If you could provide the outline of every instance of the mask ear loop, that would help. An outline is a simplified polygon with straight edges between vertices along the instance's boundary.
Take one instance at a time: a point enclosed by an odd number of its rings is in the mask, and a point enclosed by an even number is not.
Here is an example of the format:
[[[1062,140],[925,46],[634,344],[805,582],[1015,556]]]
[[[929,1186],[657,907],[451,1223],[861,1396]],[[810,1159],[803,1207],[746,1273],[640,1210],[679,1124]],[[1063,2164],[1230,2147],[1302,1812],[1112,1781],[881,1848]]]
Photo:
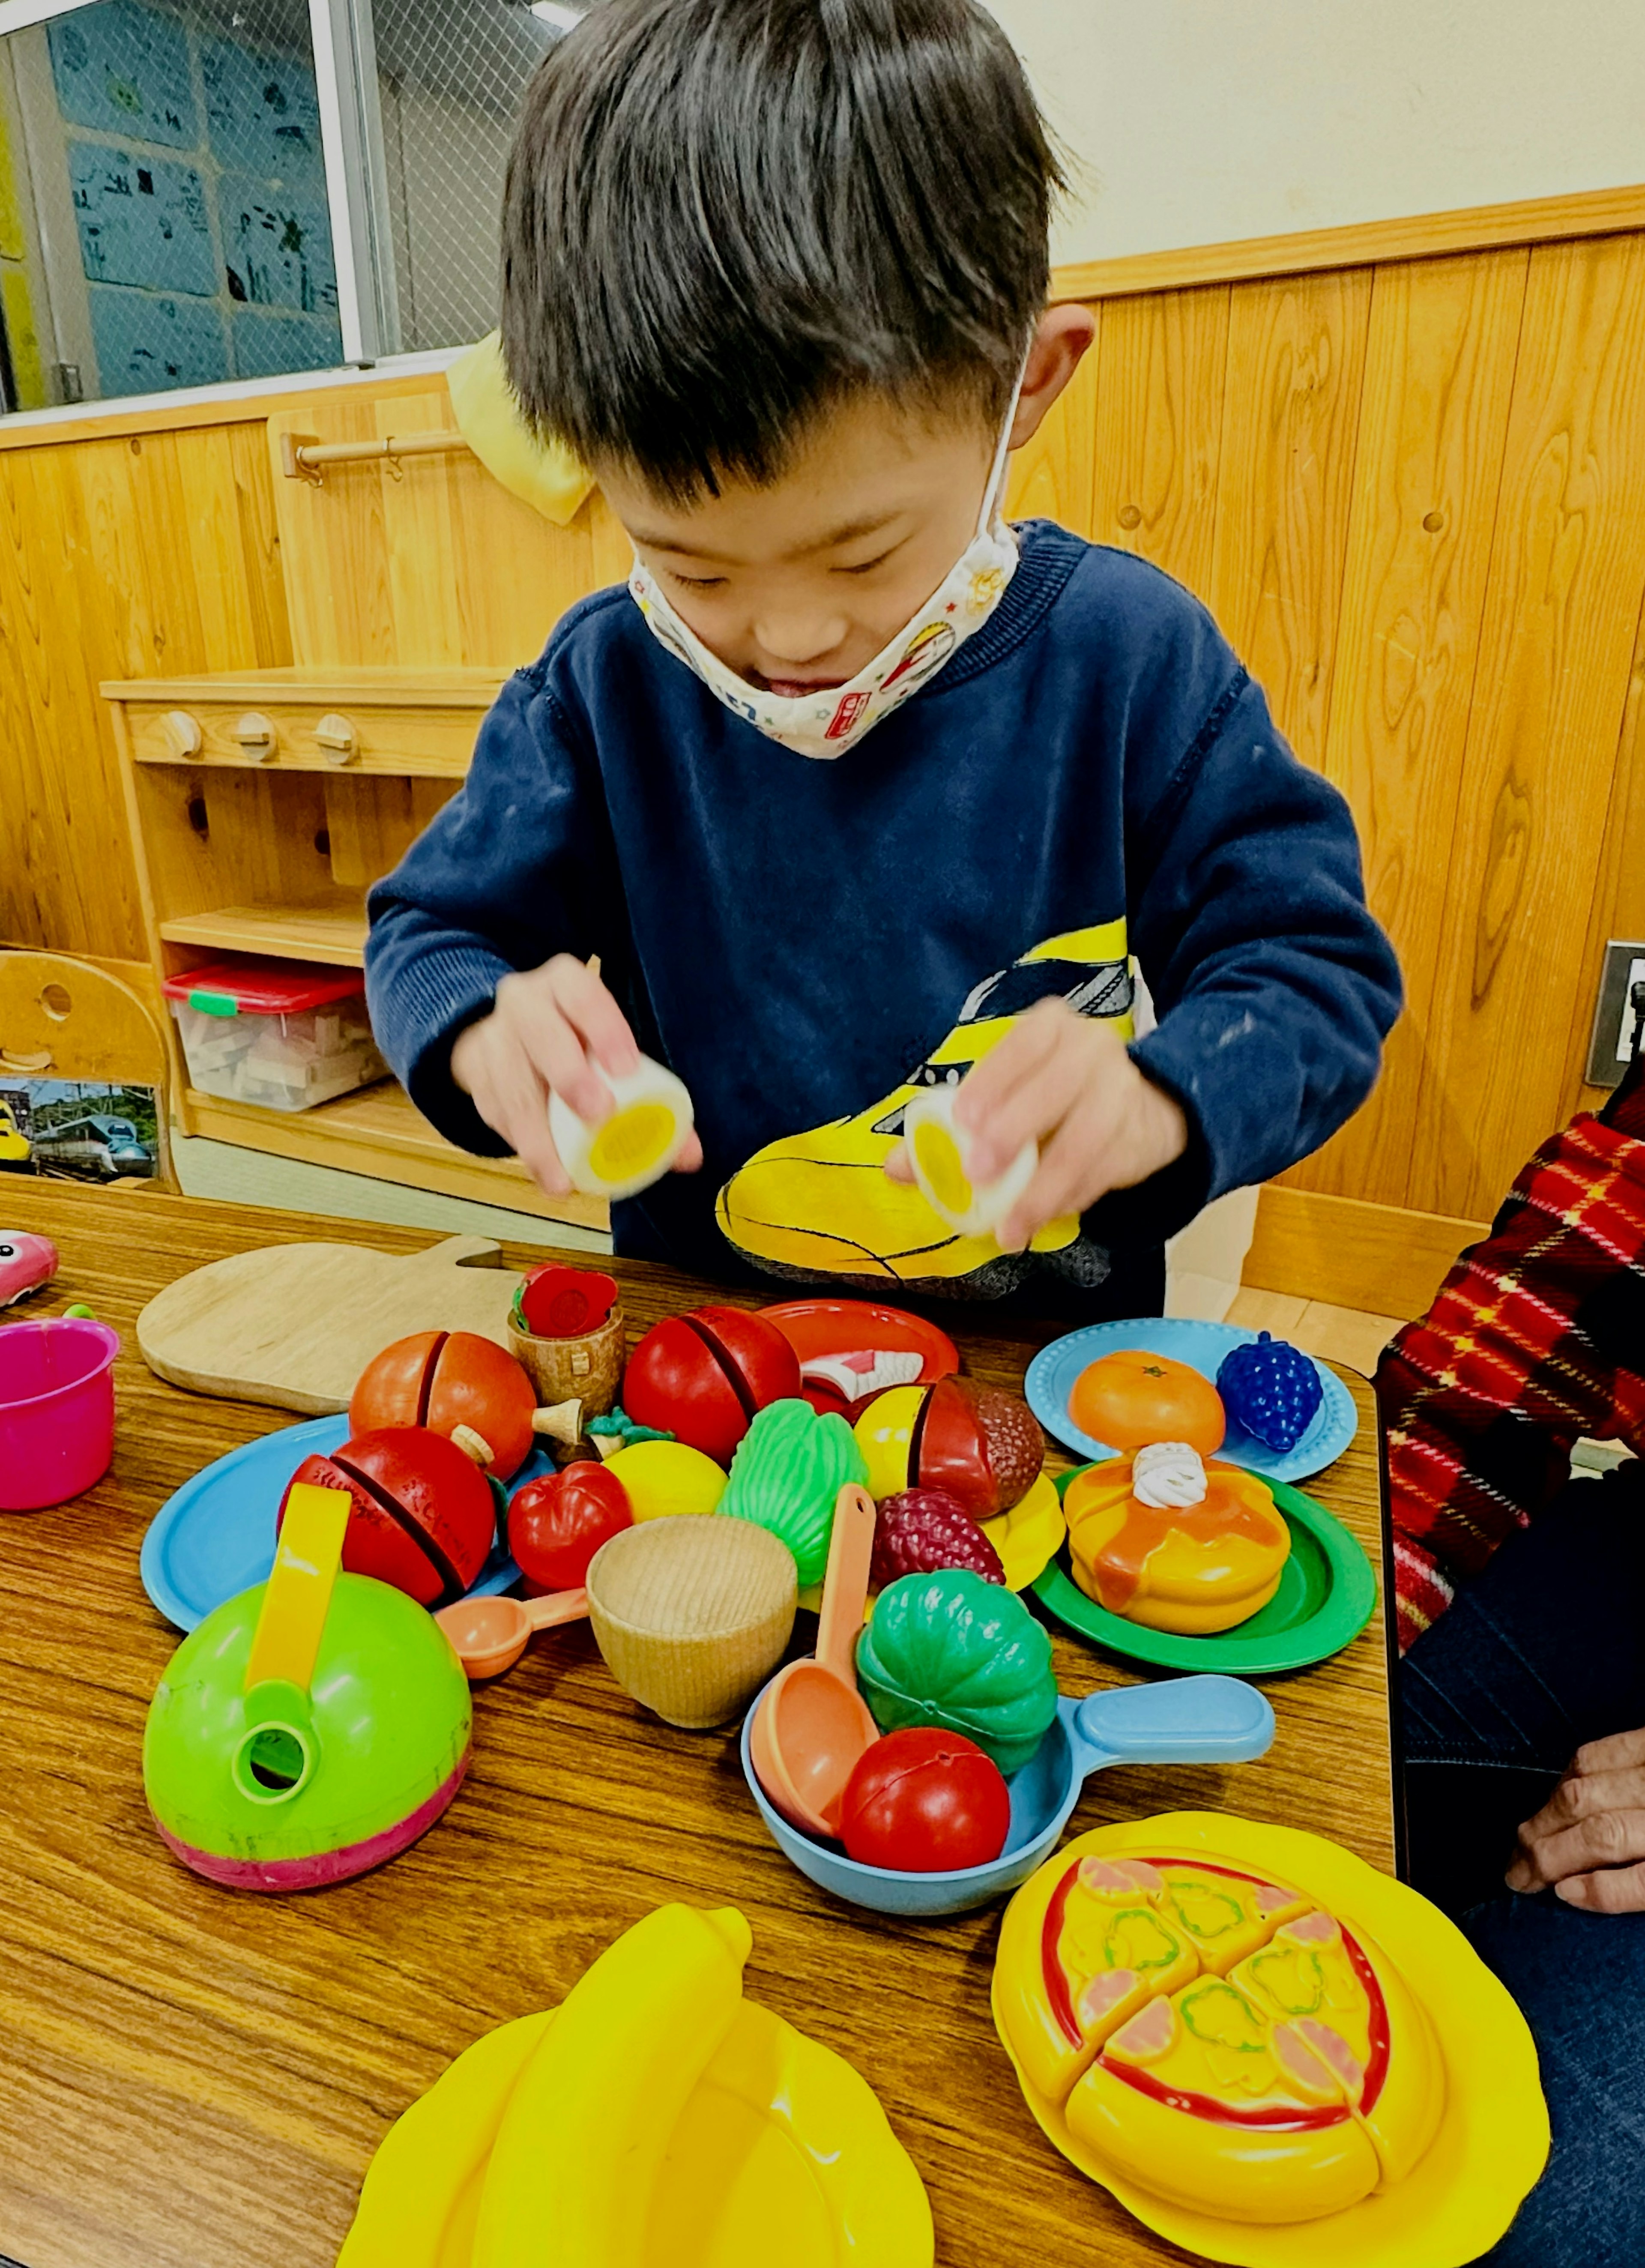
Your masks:
[[[1010,453],[1010,436],[1017,412],[1036,334],[1032,332],[1023,354],[1001,431],[976,529],[978,536],[989,533],[1002,504]]]

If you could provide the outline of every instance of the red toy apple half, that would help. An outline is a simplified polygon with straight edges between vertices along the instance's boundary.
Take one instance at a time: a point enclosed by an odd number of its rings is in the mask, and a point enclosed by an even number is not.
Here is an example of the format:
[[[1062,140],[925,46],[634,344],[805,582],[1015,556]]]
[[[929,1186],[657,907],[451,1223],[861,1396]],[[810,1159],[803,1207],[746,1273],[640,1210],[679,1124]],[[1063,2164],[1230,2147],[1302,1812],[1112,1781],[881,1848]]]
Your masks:
[[[783,1335],[757,1314],[709,1305],[663,1321],[644,1334],[633,1351],[624,1375],[621,1403],[626,1414],[639,1425],[673,1432],[676,1438],[726,1467],[757,1410],[777,1400],[800,1396],[799,1359]]]

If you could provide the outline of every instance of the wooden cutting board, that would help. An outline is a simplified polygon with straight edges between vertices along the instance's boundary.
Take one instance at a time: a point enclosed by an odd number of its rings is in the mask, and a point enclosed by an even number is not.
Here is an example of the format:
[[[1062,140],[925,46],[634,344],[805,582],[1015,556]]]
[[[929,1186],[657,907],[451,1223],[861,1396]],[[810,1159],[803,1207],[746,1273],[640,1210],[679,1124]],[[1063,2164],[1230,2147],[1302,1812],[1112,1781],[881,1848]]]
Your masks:
[[[401,1337],[432,1329],[471,1331],[507,1345],[506,1319],[521,1278],[502,1265],[499,1245],[473,1234],[451,1238],[421,1254],[396,1257],[363,1247],[326,1242],[293,1243],[261,1248],[211,1263],[165,1287],[140,1312],[136,1328],[139,1351],[157,1375],[185,1389],[317,1415],[344,1410],[361,1370],[381,1348]]]

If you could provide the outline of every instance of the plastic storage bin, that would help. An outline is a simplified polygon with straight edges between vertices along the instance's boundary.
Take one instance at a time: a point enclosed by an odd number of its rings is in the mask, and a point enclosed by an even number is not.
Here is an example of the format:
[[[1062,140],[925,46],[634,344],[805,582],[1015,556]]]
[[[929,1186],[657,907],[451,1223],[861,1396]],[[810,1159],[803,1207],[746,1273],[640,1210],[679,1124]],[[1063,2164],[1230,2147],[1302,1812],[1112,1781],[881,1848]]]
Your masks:
[[[249,960],[201,968],[165,979],[163,989],[178,1024],[192,1086],[215,1096],[287,1112],[301,1112],[388,1075],[372,1038],[360,973],[312,964]]]

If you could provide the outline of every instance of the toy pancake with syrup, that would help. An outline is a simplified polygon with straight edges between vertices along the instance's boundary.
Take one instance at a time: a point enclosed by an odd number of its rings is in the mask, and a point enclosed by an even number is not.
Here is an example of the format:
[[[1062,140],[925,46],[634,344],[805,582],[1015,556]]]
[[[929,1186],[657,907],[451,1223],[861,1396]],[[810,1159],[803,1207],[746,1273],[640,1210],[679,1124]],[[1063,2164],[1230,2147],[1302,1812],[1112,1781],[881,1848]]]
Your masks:
[[[1069,1484],[1064,1502],[1073,1573],[1081,1589],[1108,1611],[1149,1629],[1193,1636],[1223,1631],[1250,1619],[1275,1595],[1291,1547],[1291,1535],[1267,1484],[1253,1472],[1202,1457],[1186,1442],[1157,1443],[1082,1472]]]

